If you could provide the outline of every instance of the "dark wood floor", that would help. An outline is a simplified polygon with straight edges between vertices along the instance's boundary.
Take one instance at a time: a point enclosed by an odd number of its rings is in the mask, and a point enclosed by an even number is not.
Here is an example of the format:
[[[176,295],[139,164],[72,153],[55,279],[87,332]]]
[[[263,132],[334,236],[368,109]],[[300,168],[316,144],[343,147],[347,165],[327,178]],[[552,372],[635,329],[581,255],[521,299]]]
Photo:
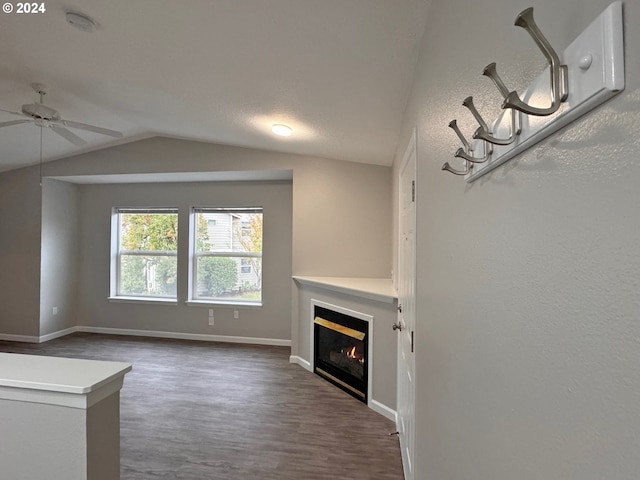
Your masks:
[[[402,480],[403,476],[397,436],[388,434],[396,429],[393,423],[319,377],[287,362],[290,348],[84,334],[75,334],[42,344],[27,344],[0,341],[0,352],[22,353],[130,362],[134,370],[126,376],[121,396],[121,480],[164,479],[199,480],[217,479],[252,480],[343,480]]]

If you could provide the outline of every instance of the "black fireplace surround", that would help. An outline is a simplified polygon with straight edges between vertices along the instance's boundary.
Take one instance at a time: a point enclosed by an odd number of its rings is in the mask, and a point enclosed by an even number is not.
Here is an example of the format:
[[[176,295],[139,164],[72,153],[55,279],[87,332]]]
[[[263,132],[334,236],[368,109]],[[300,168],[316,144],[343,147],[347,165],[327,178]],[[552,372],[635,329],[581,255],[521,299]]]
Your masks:
[[[314,372],[361,401],[367,404],[368,368],[368,322],[351,316],[316,305],[314,309]]]

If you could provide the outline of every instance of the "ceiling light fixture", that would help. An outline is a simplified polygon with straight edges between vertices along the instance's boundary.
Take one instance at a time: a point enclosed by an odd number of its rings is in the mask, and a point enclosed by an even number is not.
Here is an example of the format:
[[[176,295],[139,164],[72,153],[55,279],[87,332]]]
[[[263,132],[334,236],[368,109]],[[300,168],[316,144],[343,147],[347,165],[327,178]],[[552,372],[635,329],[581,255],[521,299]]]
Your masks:
[[[92,33],[96,27],[96,23],[92,19],[85,15],[79,13],[68,11],[65,15],[66,21],[72,26],[80,30],[88,33]]]
[[[272,127],[272,132],[277,135],[287,137],[292,135],[292,131],[291,127],[288,126],[283,124],[274,124]]]

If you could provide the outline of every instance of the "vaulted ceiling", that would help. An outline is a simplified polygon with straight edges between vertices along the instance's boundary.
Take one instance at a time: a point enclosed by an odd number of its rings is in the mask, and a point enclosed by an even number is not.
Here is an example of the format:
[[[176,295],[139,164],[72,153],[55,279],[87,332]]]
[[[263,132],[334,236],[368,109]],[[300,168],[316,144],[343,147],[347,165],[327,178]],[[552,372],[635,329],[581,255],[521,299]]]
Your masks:
[[[123,132],[121,139],[69,128],[88,144],[76,147],[50,129],[43,128],[43,157],[46,161],[151,136],[159,135],[384,165],[391,165],[403,112],[409,94],[428,2],[421,0],[85,0],[45,0],[46,13],[0,13],[0,108],[15,111],[39,98],[30,85],[36,81],[50,87],[43,103],[57,110],[63,118]],[[40,128],[30,122],[0,128],[0,171],[37,163],[40,155]],[[90,34],[74,28],[64,19],[67,11],[82,13],[95,21],[96,29]],[[285,123],[293,129],[292,137],[277,137],[270,132],[273,123]],[[0,111],[0,123],[21,118]]]

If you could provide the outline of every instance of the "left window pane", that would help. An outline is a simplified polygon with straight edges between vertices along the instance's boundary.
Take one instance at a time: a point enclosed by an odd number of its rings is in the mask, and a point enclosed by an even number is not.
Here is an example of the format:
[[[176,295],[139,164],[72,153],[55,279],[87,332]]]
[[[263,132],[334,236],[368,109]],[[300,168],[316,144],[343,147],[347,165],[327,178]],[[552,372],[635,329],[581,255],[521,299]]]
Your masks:
[[[178,216],[177,209],[128,209],[122,208],[115,211],[118,223],[117,275],[117,296],[130,297],[152,297],[173,299],[177,298],[177,257],[178,235]]]

